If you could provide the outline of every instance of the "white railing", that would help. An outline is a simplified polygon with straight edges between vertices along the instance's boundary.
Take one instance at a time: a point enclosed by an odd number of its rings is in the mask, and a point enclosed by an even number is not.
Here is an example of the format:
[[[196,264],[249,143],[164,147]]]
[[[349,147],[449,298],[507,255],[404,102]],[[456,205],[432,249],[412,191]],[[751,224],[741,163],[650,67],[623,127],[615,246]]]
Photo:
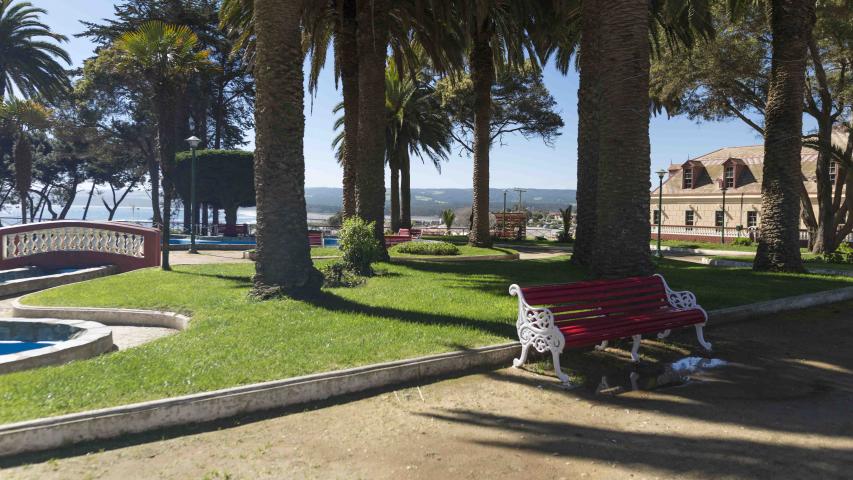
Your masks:
[[[67,227],[63,226],[20,232],[12,232],[2,235],[2,258],[9,259],[31,256],[37,254],[55,252],[86,252],[115,254],[138,258],[144,258],[145,254],[144,247],[145,239],[143,235],[89,227]]]

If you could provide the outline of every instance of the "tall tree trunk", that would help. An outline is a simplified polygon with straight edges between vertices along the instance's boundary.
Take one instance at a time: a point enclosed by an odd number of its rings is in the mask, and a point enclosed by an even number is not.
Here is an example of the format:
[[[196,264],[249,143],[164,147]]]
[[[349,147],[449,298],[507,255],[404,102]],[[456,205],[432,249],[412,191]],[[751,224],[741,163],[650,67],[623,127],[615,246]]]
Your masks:
[[[29,140],[25,133],[22,131],[18,133],[14,148],[15,179],[21,202],[21,217],[23,225],[27,223],[27,206],[28,194],[32,181],[32,152]]]
[[[160,207],[160,172],[159,163],[155,155],[149,155],[147,159],[146,159],[148,167],[149,177],[151,188],[152,221],[155,228],[159,228],[163,223]]]
[[[600,70],[601,66],[600,51],[600,17],[603,7],[599,0],[585,0],[581,3],[582,13],[581,39],[579,63],[580,75],[578,94],[578,151],[577,170],[578,174],[576,198],[577,204],[577,223],[573,248],[572,261],[580,265],[591,265],[593,250],[595,242],[597,212],[596,203],[599,155],[599,110],[601,106],[600,89]]]
[[[309,297],[318,294],[324,278],[314,267],[310,257],[305,196],[305,168],[303,147],[305,123],[304,112],[303,57],[300,29],[300,0],[254,0],[257,38],[256,55],[258,68],[254,70],[257,92],[255,117],[256,129],[255,176],[257,215],[257,256],[253,295],[262,299],[283,294],[295,297]]]
[[[473,215],[472,228],[469,235],[469,244],[480,247],[488,247],[492,245],[492,240],[489,229],[489,158],[491,142],[490,134],[491,110],[491,89],[495,79],[493,52],[490,42],[490,35],[478,28],[470,54],[470,60],[471,78],[473,83],[474,105],[473,186],[472,217]]]
[[[359,120],[358,109],[358,85],[359,79],[358,64],[357,15],[356,0],[340,0],[338,28],[335,37],[335,52],[340,70],[344,109],[344,148],[342,164],[343,172],[343,185],[342,212],[344,220],[357,214],[356,196],[358,153],[358,124]]]
[[[93,180],[92,186],[88,195],[87,200],[82,217],[82,220],[86,220],[91,202],[95,190],[96,184]]]
[[[400,158],[401,186],[400,190],[401,200],[401,228],[412,228],[411,211],[411,187],[410,164],[410,157],[407,148],[402,154]]]
[[[386,118],[385,95],[385,72],[390,0],[358,0],[358,56],[359,60],[358,77],[358,137],[357,209],[359,217],[368,222],[374,222],[374,234],[382,249],[382,256],[387,258],[384,240],[384,213],[385,191],[384,173],[385,167],[385,128]]]
[[[651,274],[653,270],[649,247],[650,237],[649,209],[650,195],[649,86],[650,52],[649,37],[649,9],[647,3],[634,0],[616,0],[608,3],[609,12],[601,17],[601,82],[598,179],[596,201],[596,232],[592,258],[589,263],[593,276],[604,278],[616,278]]]
[[[174,93],[165,88],[158,94],[157,103],[157,120],[159,161],[162,172],[163,206],[161,233],[162,245],[162,256],[161,269],[166,270],[172,270],[169,262],[172,207],[172,198],[174,187],[172,180],[172,170],[176,149],[176,120],[177,113],[174,109]]]
[[[225,214],[225,222],[226,226],[229,231],[233,231],[233,227],[235,227],[237,222],[238,214],[238,207],[235,205],[229,205],[224,208]]]
[[[391,228],[392,232],[398,232],[400,228],[400,173],[399,160],[398,156],[399,152],[397,151],[389,161],[390,175],[391,179],[390,192],[390,206]]]
[[[813,253],[830,253],[836,250],[835,237],[836,230],[835,217],[835,212],[833,208],[833,185],[830,181],[829,169],[832,162],[832,122],[829,117],[830,111],[826,110],[818,122],[818,136],[819,148],[816,166],[818,214],[818,225],[815,234],[815,241],[811,248]],[[840,184],[838,188],[844,188]]]
[[[802,181],[801,153],[802,111],[804,100],[805,73],[808,37],[815,20],[815,0],[772,0],[767,4],[772,37],[772,53],[771,70],[765,114],[765,140],[762,191],[762,216],[759,242],[754,263],[755,270],[802,271],[803,267],[799,246],[799,226],[800,210],[799,185]]]

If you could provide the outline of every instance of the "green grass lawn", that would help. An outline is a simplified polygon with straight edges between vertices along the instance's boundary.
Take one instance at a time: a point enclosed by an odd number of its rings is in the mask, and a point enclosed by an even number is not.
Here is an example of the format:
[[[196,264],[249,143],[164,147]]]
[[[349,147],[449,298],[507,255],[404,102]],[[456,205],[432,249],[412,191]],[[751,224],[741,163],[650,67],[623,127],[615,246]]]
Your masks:
[[[704,242],[677,240],[662,240],[661,245],[677,248],[702,249],[720,250],[739,251],[748,251],[755,252],[757,248],[755,244],[750,246],[734,245],[728,243],[724,245],[718,242]],[[651,246],[656,248],[655,234],[653,230]]]
[[[516,300],[506,292],[510,283],[529,285],[580,280],[585,275],[568,262],[568,255],[543,260],[392,264],[378,265],[381,274],[360,287],[328,289],[315,301],[278,300],[259,302],[246,299],[254,266],[248,264],[178,266],[171,272],[147,269],[66,286],[27,297],[24,302],[31,305],[119,307],[171,310],[193,315],[189,330],[134,348],[83,361],[0,376],[0,423],[111,406],[355,366],[500,343],[515,339]],[[853,285],[853,278],[759,273],[744,269],[724,269],[664,260],[659,267],[673,288],[694,290],[703,306],[710,309]]]

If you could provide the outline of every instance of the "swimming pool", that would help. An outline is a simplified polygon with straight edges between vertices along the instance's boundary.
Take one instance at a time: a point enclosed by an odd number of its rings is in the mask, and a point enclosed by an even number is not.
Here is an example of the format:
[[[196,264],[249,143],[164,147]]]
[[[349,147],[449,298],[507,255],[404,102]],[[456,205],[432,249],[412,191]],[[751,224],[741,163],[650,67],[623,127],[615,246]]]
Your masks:
[[[4,355],[42,348],[55,345],[58,342],[37,342],[15,341],[0,341],[0,355]]]
[[[228,245],[245,245],[254,246],[256,243],[254,239],[243,239],[230,237],[226,238],[196,238],[196,245],[208,245],[215,246],[219,245],[223,246]],[[323,237],[323,247],[335,247],[339,246],[339,239],[336,237]],[[188,245],[191,243],[190,238],[183,237],[173,238],[170,238],[170,245]]]

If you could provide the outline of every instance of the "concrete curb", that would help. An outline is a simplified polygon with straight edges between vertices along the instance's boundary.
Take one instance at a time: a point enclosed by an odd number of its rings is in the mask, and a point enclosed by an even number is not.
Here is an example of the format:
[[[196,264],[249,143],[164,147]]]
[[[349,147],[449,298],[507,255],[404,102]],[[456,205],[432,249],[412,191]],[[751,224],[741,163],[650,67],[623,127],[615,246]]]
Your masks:
[[[853,287],[844,288],[789,297],[710,311],[708,327],[727,324],[746,320],[752,317],[761,316],[790,311],[794,311],[812,307],[846,301],[853,300]]]
[[[8,281],[0,285],[0,296],[5,297],[35,291],[39,291],[55,287],[111,275],[118,273],[118,268],[114,265],[105,265],[107,266],[94,267],[65,273],[36,277],[23,278]]]
[[[408,382],[418,382],[449,374],[473,369],[507,365],[519,353],[519,343],[512,343],[486,347],[304,376],[122,406],[34,420],[0,426],[0,456],[9,456],[23,453],[47,450],[73,444],[176,426],[214,421],[241,415],[323,400],[342,395],[351,394]]]
[[[702,257],[702,263],[710,266],[727,267],[749,268],[753,267],[751,263],[732,260],[710,258],[708,257]],[[808,273],[814,274],[840,276],[853,276],[853,270],[840,270],[820,268],[807,268]]]
[[[0,426],[0,457],[52,449],[74,444],[183,425],[206,422],[328,399],[333,397],[372,390],[408,382],[423,381],[472,369],[509,366],[519,350],[519,343],[504,344],[310,375],[134,404],[26,421]],[[853,287],[839,289],[710,311],[708,327],[712,327],[745,320],[751,317],[795,310],[853,299]],[[75,309],[74,315],[96,312],[121,318],[129,312],[144,314],[143,310]],[[47,311],[56,312],[54,308],[20,306],[27,312]],[[166,312],[146,312],[155,315],[179,315]]]
[[[69,320],[85,320],[97,322],[106,325],[122,325],[131,326],[162,327],[180,330],[184,330],[189,327],[190,317],[171,312],[134,309],[63,307],[44,307],[24,305],[20,303],[20,298],[14,300],[12,304],[13,316],[25,318],[53,318]]]

